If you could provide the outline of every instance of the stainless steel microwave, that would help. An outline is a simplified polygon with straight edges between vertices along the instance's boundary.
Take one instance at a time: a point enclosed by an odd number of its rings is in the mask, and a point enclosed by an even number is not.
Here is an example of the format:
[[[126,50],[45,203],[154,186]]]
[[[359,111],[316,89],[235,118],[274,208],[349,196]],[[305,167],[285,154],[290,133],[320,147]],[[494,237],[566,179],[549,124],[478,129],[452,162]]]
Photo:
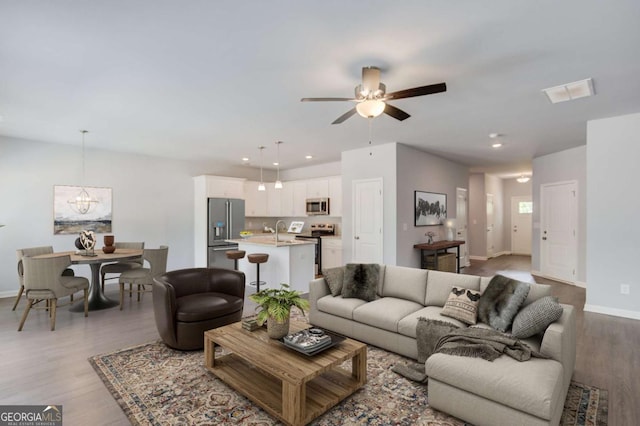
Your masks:
[[[314,198],[312,199],[306,199],[306,213],[308,216],[321,215],[329,215],[329,198]]]

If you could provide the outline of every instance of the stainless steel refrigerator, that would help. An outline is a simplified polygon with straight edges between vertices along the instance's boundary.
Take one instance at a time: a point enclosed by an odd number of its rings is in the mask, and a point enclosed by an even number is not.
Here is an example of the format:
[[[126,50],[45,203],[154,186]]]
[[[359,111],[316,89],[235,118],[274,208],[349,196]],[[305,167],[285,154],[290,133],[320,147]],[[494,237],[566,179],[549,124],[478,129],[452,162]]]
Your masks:
[[[231,250],[236,250],[239,246],[234,243],[230,243],[225,240],[241,238],[239,233],[243,230],[245,223],[245,201],[240,199],[213,198],[209,198],[208,203],[208,266],[232,269],[234,268],[234,261],[226,258],[226,251]]]

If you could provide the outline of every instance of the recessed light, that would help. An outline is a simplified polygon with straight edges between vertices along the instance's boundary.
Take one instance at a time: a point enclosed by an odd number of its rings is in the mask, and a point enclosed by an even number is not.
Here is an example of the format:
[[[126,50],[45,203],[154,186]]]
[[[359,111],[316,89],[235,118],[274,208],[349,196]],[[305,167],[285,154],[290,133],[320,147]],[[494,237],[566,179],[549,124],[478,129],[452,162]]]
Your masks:
[[[529,181],[530,179],[530,177],[523,174],[515,180],[520,183],[525,183]]]
[[[243,156],[242,161],[245,162],[249,161],[249,158],[248,157],[244,157]]]
[[[551,103],[557,103],[595,95],[592,78],[564,84],[541,90],[546,94],[546,95]]]
[[[493,139],[494,138],[496,138],[500,135],[497,133],[491,133],[490,132],[489,137]]]
[[[274,162],[272,163],[274,166],[278,166],[280,164],[278,162]]]
[[[305,158],[306,159],[308,160],[313,158],[313,156],[311,155],[306,155]]]
[[[490,146],[493,148],[498,148],[502,147],[502,143],[496,142],[498,143],[494,143]]]

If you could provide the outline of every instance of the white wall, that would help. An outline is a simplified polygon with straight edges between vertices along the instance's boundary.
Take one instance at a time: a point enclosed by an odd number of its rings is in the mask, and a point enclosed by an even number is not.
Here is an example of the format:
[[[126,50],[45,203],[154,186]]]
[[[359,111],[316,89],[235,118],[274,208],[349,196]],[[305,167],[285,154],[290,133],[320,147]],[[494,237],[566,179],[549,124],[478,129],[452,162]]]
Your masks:
[[[150,248],[165,244],[169,245],[168,270],[193,266],[193,175],[210,172],[187,162],[93,149],[86,149],[86,185],[113,188],[113,233],[117,241],[145,241],[145,245]],[[80,146],[44,143],[0,137],[0,198],[2,202],[0,209],[0,221],[5,227],[0,228],[0,297],[15,296],[18,287],[15,250],[19,248],[46,245],[52,245],[57,252],[75,250],[74,241],[77,235],[53,235],[53,185],[79,185],[81,178],[81,163]],[[87,266],[73,266],[77,274],[89,277],[91,272]],[[102,235],[98,235],[98,248],[102,247]]]
[[[352,260],[353,232],[352,185],[354,180],[376,178],[383,178],[383,200],[384,204],[383,213],[383,263],[388,264],[396,264],[396,233],[397,213],[396,208],[397,204],[396,197],[397,180],[396,161],[396,142],[380,145],[342,152],[343,217],[342,222],[343,262],[348,263]]]
[[[636,264],[639,258],[638,242],[640,238],[639,212],[640,208],[640,192],[635,176],[638,170],[638,161],[640,157],[640,113],[611,118],[589,121],[587,127],[586,166],[589,179],[586,196],[587,226],[588,237],[586,245],[587,259],[587,294],[585,311],[589,311],[640,319],[640,278]],[[620,293],[620,284],[627,284],[630,288],[630,294],[624,295]]]
[[[506,246],[504,244],[504,207],[505,203],[503,185],[503,180],[494,175],[485,174],[485,197],[486,197],[486,193],[493,194],[494,211],[493,246],[493,255],[496,256],[503,254],[506,250]],[[485,199],[485,217],[486,215],[486,198]],[[486,254],[486,244],[485,246],[485,256]]]
[[[310,179],[320,177],[337,176],[342,174],[340,161],[328,163],[308,166],[300,168],[285,170],[281,170],[280,175],[282,181]]]
[[[532,268],[534,272],[540,271],[540,187],[544,184],[566,181],[576,180],[578,185],[578,231],[577,239],[578,251],[576,276],[579,283],[584,283],[587,277],[586,268],[587,259],[586,254],[586,246],[587,234],[586,223],[587,211],[586,207],[587,193],[587,175],[586,160],[587,146],[582,146],[535,158],[532,163],[533,168],[532,185],[533,214],[532,219],[533,226],[532,233]],[[616,180],[614,185],[620,184]],[[590,187],[593,182],[589,182]]]
[[[468,171],[467,167],[402,144],[397,144],[397,214],[396,231],[397,235],[396,250],[397,256],[395,265],[420,268],[420,251],[413,248],[414,244],[427,242],[426,232],[432,231],[439,234],[439,239],[445,239],[445,226],[414,226],[415,204],[414,191],[419,190],[428,192],[443,193],[447,195],[447,217],[456,218],[456,187],[468,188]]]

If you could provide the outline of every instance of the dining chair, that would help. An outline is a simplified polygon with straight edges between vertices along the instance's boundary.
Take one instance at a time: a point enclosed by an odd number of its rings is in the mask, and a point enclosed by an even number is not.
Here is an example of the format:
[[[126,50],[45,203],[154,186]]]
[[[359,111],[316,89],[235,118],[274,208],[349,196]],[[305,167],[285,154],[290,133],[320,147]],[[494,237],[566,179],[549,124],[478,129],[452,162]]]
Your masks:
[[[24,248],[16,250],[17,258],[17,269],[20,288],[12,309],[14,312],[24,292],[24,277],[23,256],[35,256],[54,253],[53,246],[40,246],[38,247]],[[63,271],[63,275],[68,276],[74,276],[74,272],[73,269],[68,268]],[[71,301],[73,301],[73,295],[71,295]],[[38,301],[33,302],[37,303]]]
[[[24,270],[24,287],[27,299],[27,304],[17,331],[22,331],[26,319],[31,309],[48,309],[51,323],[51,331],[55,330],[56,313],[58,305],[58,298],[69,296],[81,290],[84,290],[84,315],[88,317],[88,296],[89,280],[83,277],[67,276],[63,275],[64,270],[72,263],[69,254],[49,257],[37,258],[26,256],[22,258]],[[34,306],[34,301],[40,301],[45,299],[50,302],[48,308],[44,306]],[[74,303],[70,300],[68,305]]]
[[[120,274],[123,272],[133,269],[141,268],[143,265],[143,258],[141,257],[137,259],[118,262],[105,264],[102,266],[100,271],[101,275],[101,284],[102,290],[104,293],[105,281],[118,278],[116,277],[105,278],[105,274]],[[119,249],[144,249],[144,242],[115,242],[116,251]]]
[[[137,268],[122,272],[119,278],[120,292],[120,310],[124,309],[123,308],[125,288],[125,284],[129,283],[129,297],[131,297],[133,292],[137,292],[137,301],[140,301],[140,294],[146,292],[151,292],[153,285],[153,278],[166,272],[167,259],[168,255],[168,246],[161,246],[157,249],[143,249],[143,260],[149,264],[149,268],[143,267]],[[133,290],[133,285],[137,286],[137,290]],[[148,290],[146,286],[149,286]]]

